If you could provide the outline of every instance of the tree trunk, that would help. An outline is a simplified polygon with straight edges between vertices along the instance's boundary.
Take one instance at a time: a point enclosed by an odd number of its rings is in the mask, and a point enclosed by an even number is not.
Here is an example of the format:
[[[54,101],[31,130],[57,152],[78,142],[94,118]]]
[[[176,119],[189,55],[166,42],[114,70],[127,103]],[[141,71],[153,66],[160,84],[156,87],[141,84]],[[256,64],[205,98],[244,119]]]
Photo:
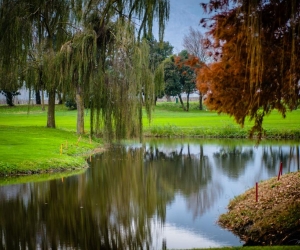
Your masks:
[[[38,89],[36,89],[35,94],[36,104],[39,105],[41,104],[41,99],[40,90]]]
[[[6,94],[6,101],[7,105],[12,107],[13,105],[14,107],[13,100],[13,94],[11,92],[7,91]]]
[[[47,122],[47,127],[50,128],[55,128],[55,90],[51,90],[49,93],[48,105]]]
[[[84,134],[84,105],[82,93],[83,92],[81,86],[77,85],[76,90],[76,95],[77,113],[77,134]]]
[[[41,99],[42,111],[46,110],[45,109],[44,95],[44,91],[42,89],[41,91]]]
[[[199,110],[203,110],[202,98],[202,94],[200,91],[199,93]]]
[[[42,110],[44,111],[45,110],[44,95],[44,89],[43,91],[44,85],[42,79],[43,72],[41,66],[39,69],[39,80],[38,85],[41,90],[41,94],[39,99],[40,99],[40,103],[39,104],[43,105],[42,106]],[[39,90],[37,87],[36,93],[38,92],[40,94]],[[36,102],[38,105],[38,100],[35,100],[37,101]],[[36,99],[38,98],[36,96]]]
[[[188,92],[187,97],[187,104],[186,111],[189,111],[189,96],[190,94]]]
[[[186,110],[184,103],[182,99],[181,94],[178,94],[179,99],[183,109],[183,110],[187,111]]]
[[[62,94],[60,93],[58,93],[58,104],[63,104]]]

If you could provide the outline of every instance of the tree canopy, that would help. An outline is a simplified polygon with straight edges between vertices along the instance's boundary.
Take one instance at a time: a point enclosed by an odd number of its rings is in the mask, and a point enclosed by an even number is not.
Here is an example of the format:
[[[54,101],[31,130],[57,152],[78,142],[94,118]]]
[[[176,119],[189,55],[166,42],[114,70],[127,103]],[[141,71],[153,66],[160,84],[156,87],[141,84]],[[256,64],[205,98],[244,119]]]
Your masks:
[[[194,64],[193,67],[187,63],[186,63],[190,57],[190,56],[187,50],[182,50],[178,55],[174,55],[164,61],[164,70],[165,92],[166,96],[178,96],[183,109],[186,111],[189,111],[189,95],[196,90],[195,79],[196,78],[195,69],[198,64]],[[183,101],[181,94],[184,92],[187,96],[186,107]]]
[[[165,87],[164,76],[164,60],[172,55],[173,50],[173,46],[168,42],[164,41],[158,41],[152,37],[148,38],[147,39],[148,43],[150,47],[149,56],[150,59],[149,64],[151,70],[154,74],[155,92],[155,100],[156,102],[157,98],[162,98],[164,94]]]
[[[259,0],[216,0],[201,4],[205,10],[212,14],[212,18],[200,20],[203,25],[208,28],[208,34],[212,41],[208,47],[212,51],[215,62],[199,70],[197,78],[199,90],[207,93],[206,105],[211,109],[232,115],[239,124],[244,125],[246,116],[255,122],[250,134],[258,133],[260,138],[264,132],[262,125],[264,116],[276,109],[285,117],[286,111],[295,109],[298,105],[299,95],[300,65],[296,62],[300,54],[299,38],[300,24],[300,1],[296,0],[269,1]]]

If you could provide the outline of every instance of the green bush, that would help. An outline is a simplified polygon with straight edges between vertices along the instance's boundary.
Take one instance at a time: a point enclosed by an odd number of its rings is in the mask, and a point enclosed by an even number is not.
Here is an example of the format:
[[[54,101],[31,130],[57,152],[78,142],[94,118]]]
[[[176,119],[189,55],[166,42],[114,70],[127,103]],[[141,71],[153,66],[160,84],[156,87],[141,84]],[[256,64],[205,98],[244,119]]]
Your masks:
[[[68,98],[65,103],[65,106],[70,110],[75,110],[77,109],[77,105],[74,99],[72,98]]]

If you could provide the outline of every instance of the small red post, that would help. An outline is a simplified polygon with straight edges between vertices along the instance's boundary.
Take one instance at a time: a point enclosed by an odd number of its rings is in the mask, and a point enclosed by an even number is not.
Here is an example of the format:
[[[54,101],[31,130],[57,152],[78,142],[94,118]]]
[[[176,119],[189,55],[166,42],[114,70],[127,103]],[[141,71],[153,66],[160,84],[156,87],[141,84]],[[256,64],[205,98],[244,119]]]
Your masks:
[[[278,181],[280,179],[280,175],[282,175],[282,163],[281,161],[279,170],[278,175]]]
[[[256,202],[258,202],[258,182],[256,182]]]

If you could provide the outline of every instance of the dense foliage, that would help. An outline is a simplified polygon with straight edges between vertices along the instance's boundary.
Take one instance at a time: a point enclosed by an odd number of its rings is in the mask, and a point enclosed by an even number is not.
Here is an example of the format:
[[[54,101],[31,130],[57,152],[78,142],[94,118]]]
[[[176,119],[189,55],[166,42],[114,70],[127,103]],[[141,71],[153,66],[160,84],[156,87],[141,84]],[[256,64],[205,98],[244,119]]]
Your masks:
[[[254,120],[255,124],[251,131],[251,135],[257,133],[261,137],[264,132],[262,125],[264,116],[276,109],[280,111],[284,117],[288,109],[292,110],[297,107],[299,98],[300,65],[296,62],[300,54],[300,39],[299,35],[300,27],[300,1],[296,0],[269,1],[259,0],[236,0],[232,1],[224,0],[212,0],[201,5],[208,12],[212,14],[212,18],[201,20],[202,24],[208,28],[211,40],[207,44],[207,48],[216,62],[202,68],[198,73],[197,81],[199,90],[206,93],[206,104],[210,109],[233,115],[239,124],[244,125],[246,116]]]

